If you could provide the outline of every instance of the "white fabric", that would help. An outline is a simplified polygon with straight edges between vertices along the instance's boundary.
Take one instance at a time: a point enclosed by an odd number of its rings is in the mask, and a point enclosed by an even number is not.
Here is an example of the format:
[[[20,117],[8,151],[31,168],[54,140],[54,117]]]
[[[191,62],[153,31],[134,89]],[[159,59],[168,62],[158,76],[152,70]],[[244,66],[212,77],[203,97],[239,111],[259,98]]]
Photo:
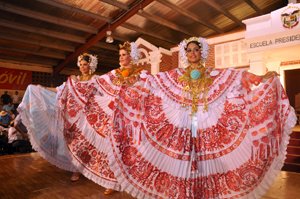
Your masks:
[[[115,132],[111,132],[110,138],[113,150],[112,152],[111,165],[123,189],[137,198],[258,198],[262,196],[276,176],[284,162],[289,135],[295,122],[295,114],[293,109],[290,105],[278,78],[271,78],[267,81],[243,71],[231,70],[220,70],[209,90],[207,97],[208,101],[208,112],[203,112],[204,103],[199,100],[198,111],[194,117],[190,116],[191,111],[189,106],[182,107],[183,97],[188,102],[189,95],[185,94],[178,78],[182,75],[183,69],[174,70],[149,77],[144,87],[130,87],[120,92],[119,106],[114,115]],[[140,143],[134,142],[134,134],[140,134],[141,138]],[[255,87],[250,87],[257,81],[261,83]]]

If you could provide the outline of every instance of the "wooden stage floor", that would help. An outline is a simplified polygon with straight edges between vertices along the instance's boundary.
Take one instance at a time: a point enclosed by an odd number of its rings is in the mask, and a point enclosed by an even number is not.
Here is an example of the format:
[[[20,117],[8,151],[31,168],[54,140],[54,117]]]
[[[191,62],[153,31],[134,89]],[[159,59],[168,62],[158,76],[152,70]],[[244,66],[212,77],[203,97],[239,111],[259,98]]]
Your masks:
[[[109,196],[103,195],[104,188],[83,177],[82,176],[78,182],[70,182],[71,173],[62,170],[52,165],[43,159],[36,153],[30,153],[28,154],[0,156],[0,198],[3,199],[109,199],[132,199],[132,197],[125,193],[116,192]],[[272,186],[263,199],[300,199],[300,174],[298,173],[286,172],[282,171]]]

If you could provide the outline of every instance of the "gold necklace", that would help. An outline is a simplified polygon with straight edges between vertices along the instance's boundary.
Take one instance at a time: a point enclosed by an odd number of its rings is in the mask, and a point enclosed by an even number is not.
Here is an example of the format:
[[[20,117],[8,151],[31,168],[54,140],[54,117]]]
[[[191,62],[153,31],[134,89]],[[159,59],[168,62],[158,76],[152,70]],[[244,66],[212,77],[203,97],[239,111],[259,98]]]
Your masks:
[[[203,99],[202,100],[204,104],[204,108],[203,110],[204,112],[208,110],[207,99],[206,97],[209,89],[209,87],[212,83],[212,79],[209,74],[207,74],[206,68],[202,65],[198,65],[200,66],[194,67],[190,66],[185,69],[185,71],[183,75],[179,77],[179,82],[182,82],[184,87],[183,88],[184,91],[188,93],[192,103],[191,106],[191,115],[195,114],[198,110],[198,105],[199,99]],[[183,106],[187,106],[187,103],[183,102]],[[202,95],[201,97],[199,96]]]
[[[82,74],[79,78],[80,81],[87,81],[91,79],[93,75],[87,74]]]
[[[116,69],[116,74],[117,78],[112,82],[116,85],[120,85],[119,86],[124,84],[128,85],[132,85],[133,84],[137,81],[138,81],[140,72],[142,71],[142,68],[136,68],[133,66],[130,68],[122,68]]]

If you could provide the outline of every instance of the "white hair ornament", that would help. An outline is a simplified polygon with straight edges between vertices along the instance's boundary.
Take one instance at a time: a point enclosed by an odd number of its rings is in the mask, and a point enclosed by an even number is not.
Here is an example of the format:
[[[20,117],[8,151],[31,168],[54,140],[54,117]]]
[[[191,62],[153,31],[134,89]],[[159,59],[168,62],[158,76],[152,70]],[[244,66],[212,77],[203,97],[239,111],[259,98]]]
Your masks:
[[[97,55],[87,54],[89,53],[84,53],[80,55],[79,54],[77,62],[77,66],[80,67],[80,61],[83,60],[83,57],[88,56],[89,58],[89,63],[88,61],[90,69],[90,70],[92,74],[96,71],[97,67],[98,61]]]
[[[139,61],[140,57],[140,52],[138,48],[136,43],[135,42],[131,42],[130,44],[131,46],[131,50],[130,55],[132,59],[132,60],[135,64]]]
[[[127,40],[126,42],[123,43],[125,44],[121,44],[119,45],[120,49],[124,49],[125,50],[129,53],[133,63],[135,64],[139,61],[140,57],[140,52],[136,43],[134,42],[129,43]]]
[[[201,48],[201,62],[205,62],[208,56],[209,45],[208,44],[204,38],[200,37],[191,37],[191,38],[183,40],[179,45],[179,60],[182,66],[187,67],[189,65],[188,60],[186,55],[186,51],[187,45],[188,43],[193,41],[198,42]]]

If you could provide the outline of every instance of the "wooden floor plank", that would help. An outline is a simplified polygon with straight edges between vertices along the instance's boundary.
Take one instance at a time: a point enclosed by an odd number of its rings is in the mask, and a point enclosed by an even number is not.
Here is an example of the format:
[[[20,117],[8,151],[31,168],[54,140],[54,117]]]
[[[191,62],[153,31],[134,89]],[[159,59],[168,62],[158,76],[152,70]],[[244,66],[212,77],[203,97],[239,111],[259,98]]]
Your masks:
[[[132,199],[132,197],[126,193],[116,192],[109,196],[105,196],[103,193],[105,189],[102,187],[83,177],[82,176],[78,182],[71,182],[70,179],[71,173],[60,169],[52,165],[43,159],[36,153],[29,153],[31,154],[18,155],[0,156],[0,198],[3,199],[109,199]]]
[[[104,188],[83,177],[82,176],[78,182],[71,182],[70,179],[71,173],[60,169],[50,164],[39,156],[38,153],[28,153],[30,154],[16,155],[10,155],[0,156],[0,198],[3,199],[109,199],[132,199],[132,197],[126,193],[116,192],[109,196],[103,196]],[[270,189],[262,199],[295,199],[300,198],[300,174],[298,173],[288,172],[282,171]]]

